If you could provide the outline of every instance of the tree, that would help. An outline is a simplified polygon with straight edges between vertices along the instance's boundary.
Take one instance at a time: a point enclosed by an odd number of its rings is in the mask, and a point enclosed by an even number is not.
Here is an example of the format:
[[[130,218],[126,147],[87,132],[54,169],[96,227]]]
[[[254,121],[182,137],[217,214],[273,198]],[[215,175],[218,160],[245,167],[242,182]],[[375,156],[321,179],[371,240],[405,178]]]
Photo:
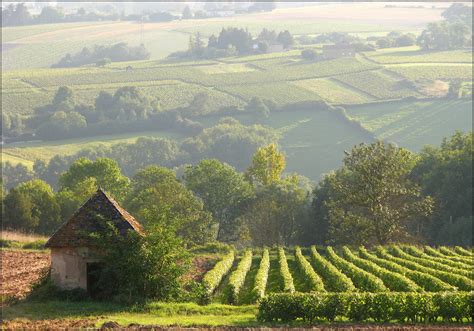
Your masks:
[[[3,208],[2,219],[4,228],[18,230],[25,232],[34,232],[40,222],[37,216],[33,215],[33,204],[30,197],[13,187],[3,201]]]
[[[44,234],[52,234],[57,229],[61,222],[60,211],[60,207],[55,198],[52,188],[45,182],[39,179],[35,179],[21,184],[16,188],[20,193],[27,197],[31,202],[31,214],[33,218],[38,220],[38,225],[29,230]]]
[[[284,154],[278,151],[276,144],[271,144],[267,146],[259,148],[253,157],[251,166],[247,170],[246,175],[251,182],[255,182],[265,186],[279,182],[286,165]]]
[[[183,10],[182,15],[182,19],[191,19],[193,17],[190,7],[187,5]]]
[[[237,217],[241,215],[245,206],[254,195],[252,186],[245,180],[243,175],[227,164],[214,159],[215,160],[203,160],[197,165],[186,168],[184,179],[187,187],[203,200],[205,209],[211,213],[215,220],[219,222],[219,227],[217,236],[217,240],[222,241],[235,241],[239,239],[236,235],[235,230],[236,226],[235,221]]]
[[[148,223],[147,215],[151,210],[156,215],[170,215],[170,222],[179,220],[179,224],[170,223],[169,225],[175,229],[177,234],[181,237],[189,244],[202,244],[215,238],[214,222],[210,213],[205,211],[202,202],[195,197],[183,184],[178,181],[174,172],[170,169],[154,166],[150,166],[138,172],[133,178],[129,194],[128,194],[124,204],[127,209],[146,224]]]
[[[344,165],[339,175],[329,178],[336,194],[326,202],[329,212],[329,231],[332,237],[331,241],[335,243],[370,244],[385,244],[398,240],[403,240],[408,236],[407,227],[426,218],[431,214],[433,206],[432,198],[422,196],[420,187],[410,179],[409,175],[415,164],[416,158],[412,153],[404,149],[379,141],[370,145],[360,144],[344,157]]]
[[[92,196],[96,192],[98,187],[96,178],[89,177],[77,183],[73,189],[64,189],[60,191],[56,194],[56,199],[60,207],[61,211],[61,217],[63,221],[68,220],[79,207],[86,202],[86,200]]]
[[[453,241],[445,230],[459,221],[458,220],[472,217],[472,169],[473,149],[472,144],[473,136],[472,132],[468,133],[457,132],[452,136],[444,139],[439,148],[425,147],[420,154],[420,159],[412,171],[411,176],[422,188],[423,194],[432,196],[436,202],[433,217],[433,222],[427,232],[433,244],[449,244]],[[464,224],[469,224],[469,222],[464,221]]]
[[[99,158],[95,161],[92,161],[86,158],[80,158],[73,163],[67,171],[60,176],[59,181],[60,190],[64,190],[67,189],[74,192],[79,183],[83,182],[86,178],[94,178],[98,186],[111,193],[119,201],[124,198],[128,188],[129,183],[129,179],[121,174],[121,170],[115,160],[107,158]]]
[[[293,37],[288,30],[286,30],[281,32],[280,32],[277,38],[277,41],[282,44],[285,49],[289,49],[294,43],[294,39]]]
[[[177,216],[160,213],[155,213],[151,209],[147,216],[148,221],[145,236],[129,231],[123,236],[109,220],[97,217],[97,222],[106,230],[91,234],[101,252],[100,258],[103,266],[98,274],[97,291],[103,298],[109,298],[113,296],[129,303],[145,299],[163,300],[178,299],[182,293],[185,278],[182,277],[189,268],[189,256],[181,239],[175,236],[175,230],[170,224],[180,224],[181,220],[169,220]]]
[[[257,189],[257,196],[251,203],[243,217],[248,226],[253,245],[260,246],[285,245],[295,244],[298,237],[298,232],[309,216],[310,207],[308,191],[300,187],[297,183],[289,181],[281,181]]]
[[[301,57],[306,60],[312,60],[316,59],[317,55],[316,51],[312,49],[304,49],[301,53]]]
[[[268,118],[270,114],[270,111],[266,104],[262,101],[262,99],[256,96],[254,97],[252,97],[252,98],[246,106],[245,109],[247,112],[251,112],[255,113],[259,115],[259,117],[266,118]]]
[[[64,17],[64,14],[59,10],[54,7],[48,6],[45,7],[44,6],[39,16],[36,18],[37,22],[42,23],[55,23],[63,21]]]

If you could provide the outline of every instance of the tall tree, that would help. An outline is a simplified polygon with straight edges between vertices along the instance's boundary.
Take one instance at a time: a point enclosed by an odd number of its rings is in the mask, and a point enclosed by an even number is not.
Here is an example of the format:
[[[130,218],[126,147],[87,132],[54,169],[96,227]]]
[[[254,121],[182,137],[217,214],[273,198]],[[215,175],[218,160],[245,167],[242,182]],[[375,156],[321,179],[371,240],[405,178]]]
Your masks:
[[[329,212],[329,229],[333,242],[338,243],[369,244],[386,244],[393,241],[405,239],[408,235],[407,227],[413,223],[427,218],[432,213],[433,203],[431,198],[422,195],[420,187],[411,180],[409,175],[415,164],[417,158],[410,151],[379,141],[370,145],[362,144],[355,147],[344,159],[344,165],[339,175],[331,177],[331,183],[335,191],[335,197],[326,202]]]
[[[124,198],[129,184],[129,179],[121,174],[121,170],[115,160],[107,158],[99,158],[95,161],[92,161],[86,158],[80,158],[73,163],[68,170],[60,176],[59,181],[60,190],[67,189],[74,192],[74,191],[78,184],[89,178],[95,178],[97,185],[101,187],[113,195],[116,199],[120,200]]]
[[[215,220],[219,222],[219,228],[217,238],[220,241],[235,241],[239,239],[236,235],[236,228],[238,225],[236,221],[237,217],[242,214],[245,206],[254,195],[253,187],[245,180],[243,175],[227,164],[214,159],[210,160],[203,160],[198,165],[189,167],[185,171],[184,179],[187,187],[203,200],[205,209],[212,213]]]
[[[279,182],[286,165],[284,154],[280,152],[275,144],[271,144],[267,146],[259,148],[256,152],[253,157],[251,166],[247,170],[246,175],[250,180],[251,182],[255,182],[265,186]]]
[[[38,216],[33,215],[33,204],[31,198],[14,187],[10,191],[5,198],[3,203],[2,220],[2,228],[18,230],[25,232],[34,232],[38,226],[39,222]]]

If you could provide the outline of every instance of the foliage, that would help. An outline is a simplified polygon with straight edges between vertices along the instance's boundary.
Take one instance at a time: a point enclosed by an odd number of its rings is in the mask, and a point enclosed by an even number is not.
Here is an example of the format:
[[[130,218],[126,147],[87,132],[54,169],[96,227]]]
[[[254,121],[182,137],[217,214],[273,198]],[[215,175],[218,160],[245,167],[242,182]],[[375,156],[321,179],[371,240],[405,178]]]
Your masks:
[[[472,28],[467,24],[458,21],[452,23],[446,21],[429,23],[427,29],[425,29],[417,39],[417,43],[423,50],[442,50],[457,49],[472,46]]]
[[[382,267],[394,272],[405,275],[408,278],[414,281],[418,285],[427,291],[435,292],[442,291],[452,291],[456,289],[448,284],[433,276],[429,273],[424,273],[419,271],[415,269],[410,269],[406,267],[394,262],[384,258],[380,258],[368,252],[365,248],[361,247],[359,250],[361,257],[371,261]]]
[[[229,278],[228,287],[228,294],[229,292],[228,298],[229,302],[234,304],[238,303],[238,299],[240,291],[244,283],[247,274],[252,264],[252,250],[249,249],[244,252],[243,256],[239,262],[236,269],[232,272]]]
[[[326,291],[325,290],[322,280],[305,257],[302,255],[301,248],[297,246],[295,249],[295,254],[297,265],[300,270],[304,275],[306,280],[310,286],[311,291],[320,292]]]
[[[269,249],[264,247],[260,263],[259,268],[256,275],[255,280],[253,291],[253,295],[256,300],[257,301],[264,297],[266,293],[265,292],[268,280],[269,273],[270,267],[270,262]]]
[[[59,181],[60,190],[69,190],[73,192],[82,182],[90,178],[94,178],[98,187],[100,187],[109,192],[120,201],[125,197],[129,183],[129,179],[121,174],[121,170],[118,165],[114,160],[107,158],[99,158],[95,161],[92,161],[86,158],[80,158],[71,165],[67,171],[61,174]]]
[[[271,144],[267,146],[259,148],[256,152],[253,157],[251,166],[247,169],[246,176],[253,182],[266,186],[277,183],[281,180],[281,175],[285,168],[286,164],[285,157],[277,148],[276,144]]]
[[[406,277],[402,274],[390,271],[382,267],[378,266],[374,262],[364,259],[360,258],[353,253],[351,251],[348,247],[343,247],[343,253],[345,258],[350,262],[364,270],[380,278],[384,283],[386,287],[393,291],[398,292],[418,292],[422,290],[417,284]]]
[[[74,67],[80,66],[88,64],[93,64],[99,61],[106,61],[106,59],[113,62],[144,60],[149,59],[150,54],[143,44],[137,47],[128,46],[127,43],[118,43],[110,46],[96,45],[91,49],[84,47],[81,52],[71,55],[69,53],[59,60],[60,61],[52,66],[53,68]]]
[[[207,299],[204,299],[208,302],[209,298],[219,285],[222,279],[231,269],[234,262],[235,256],[235,252],[232,250],[227,254],[209,271],[204,275],[202,282],[206,290]]]
[[[131,182],[130,190],[124,201],[124,206],[139,219],[148,224],[149,220],[153,223],[154,219],[148,220],[146,216],[149,211],[152,210],[161,215],[172,215],[168,225],[172,227],[180,237],[184,239],[187,244],[203,244],[213,240],[215,237],[213,226],[214,222],[210,213],[205,211],[202,201],[198,200],[181,182],[179,182],[174,171],[163,167],[150,166],[136,173]],[[177,220],[180,223],[172,223]]]
[[[236,218],[242,213],[245,206],[254,195],[254,191],[252,187],[244,178],[242,174],[238,172],[231,166],[214,159],[215,160],[204,160],[194,166],[191,166],[185,169],[184,181],[187,187],[195,193],[198,197],[202,199],[206,210],[212,213],[215,220],[219,222],[219,228],[217,238],[220,241],[228,242],[239,241],[237,223]]]
[[[353,293],[273,294],[261,300],[257,317],[260,321],[269,322],[281,321],[286,322],[301,318],[308,323],[313,323],[317,320],[327,320],[331,321],[337,318],[348,320],[354,322],[370,321],[383,322],[395,321],[400,322],[432,322],[440,318],[447,322],[455,321],[472,320],[470,305],[473,299],[473,294],[468,292],[420,293],[393,293]]]
[[[384,292],[388,290],[387,288],[380,279],[372,274],[365,271],[358,267],[352,263],[342,258],[335,253],[332,247],[327,247],[328,256],[332,263],[339,269],[343,272],[350,277],[354,284],[359,290],[369,292]]]
[[[291,293],[295,292],[295,286],[294,288],[293,278],[289,269],[284,249],[283,247],[279,247],[278,250],[278,259],[280,275],[282,282],[282,291]]]
[[[324,284],[327,291],[334,292],[352,292],[357,291],[353,283],[349,277],[348,277],[326,259],[318,253],[315,246],[311,246],[311,260],[313,263],[314,268],[317,273],[322,276],[324,280]]]
[[[430,215],[433,203],[429,197],[422,196],[419,187],[409,179],[409,175],[415,163],[415,156],[407,150],[379,141],[370,145],[361,144],[355,147],[344,159],[344,166],[338,175],[331,177],[332,185],[335,189],[335,197],[328,202],[330,231],[333,241],[339,243],[349,243],[356,238],[358,243],[372,243],[376,242],[382,244],[396,240],[401,240],[408,235],[406,226],[418,221]]]
[[[182,276],[188,268],[188,255],[181,240],[175,236],[174,229],[168,223],[168,219],[177,216],[168,214],[158,214],[152,211],[147,216],[156,220],[147,224],[145,237],[129,230],[125,235],[119,233],[118,229],[108,220],[97,217],[99,222],[104,230],[91,234],[101,252],[102,267],[98,273],[97,292],[105,298],[114,295],[119,299],[128,302],[145,299],[171,300],[179,297],[183,283]]]

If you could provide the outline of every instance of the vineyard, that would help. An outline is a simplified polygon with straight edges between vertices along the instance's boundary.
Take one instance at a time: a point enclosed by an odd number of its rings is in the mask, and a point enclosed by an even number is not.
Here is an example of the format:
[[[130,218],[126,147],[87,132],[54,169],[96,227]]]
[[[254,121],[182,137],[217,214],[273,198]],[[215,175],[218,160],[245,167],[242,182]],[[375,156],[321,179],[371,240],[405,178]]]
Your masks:
[[[460,293],[474,291],[474,282],[472,278],[474,270],[474,251],[460,247],[448,248],[442,247],[438,249],[427,247],[405,246],[380,246],[373,249],[344,247],[335,249],[331,247],[291,248],[254,249],[239,253],[229,252],[208,272],[204,275],[203,282],[208,298],[211,302],[241,305],[252,304],[275,293],[285,293],[289,294],[300,293],[351,293],[361,295],[378,294],[409,295],[444,292]]]

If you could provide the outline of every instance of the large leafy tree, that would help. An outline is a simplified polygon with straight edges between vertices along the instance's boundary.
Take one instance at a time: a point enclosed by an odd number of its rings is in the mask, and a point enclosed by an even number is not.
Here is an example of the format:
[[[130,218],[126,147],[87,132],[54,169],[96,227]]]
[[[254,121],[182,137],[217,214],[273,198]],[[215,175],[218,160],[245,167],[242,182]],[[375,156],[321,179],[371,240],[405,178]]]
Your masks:
[[[219,227],[217,239],[221,241],[231,241],[238,240],[236,230],[236,218],[241,214],[244,207],[254,195],[254,191],[252,185],[244,179],[243,175],[235,170],[232,166],[214,159],[210,160],[203,160],[198,165],[189,167],[185,171],[184,179],[187,187],[195,193],[198,197],[202,199],[206,210],[212,213],[215,220],[219,222]]]
[[[431,198],[422,195],[420,187],[411,180],[409,175],[416,161],[415,155],[404,149],[379,141],[369,145],[362,144],[355,147],[344,159],[344,165],[339,174],[330,178],[334,191],[334,197],[325,202],[329,212],[329,230],[332,242],[339,243],[368,244],[382,244],[405,239],[408,235],[407,227],[416,222],[424,219],[432,213],[433,203]]]
[[[67,171],[60,176],[59,181],[60,190],[69,190],[74,192],[79,184],[88,178],[94,178],[98,186],[99,186],[112,194],[116,199],[120,200],[124,198],[129,184],[129,179],[123,175],[122,176],[121,170],[116,161],[108,158],[99,158],[95,161],[92,161],[86,158],[80,158],[73,163]]]
[[[261,185],[265,186],[277,183],[282,179],[282,174],[285,168],[286,163],[284,154],[280,152],[275,144],[271,144],[267,146],[259,148],[253,157],[251,166],[247,170],[246,176],[253,182],[261,184]]]
[[[472,144],[473,136],[472,132],[468,133],[456,132],[452,137],[444,138],[440,148],[429,147],[425,147],[420,155],[420,160],[412,172],[412,178],[419,183],[423,190],[424,194],[432,196],[436,202],[436,206],[433,218],[434,221],[428,234],[436,244],[453,243],[450,237],[457,237],[446,230],[450,228],[460,228],[462,225],[454,225],[459,219],[464,225],[464,232],[472,234],[472,170],[473,148]],[[469,227],[469,217],[471,217],[471,222]]]
[[[51,234],[59,225],[61,221],[60,212],[60,207],[55,198],[52,188],[45,182],[41,180],[32,180],[21,184],[16,189],[20,195],[16,195],[17,202],[22,206],[31,208],[29,212],[25,210],[20,212],[23,218],[31,213],[31,220],[27,221],[30,225],[32,227],[26,230],[47,234]],[[32,203],[30,204],[26,201],[28,200]],[[37,219],[37,223],[32,221]],[[27,222],[23,219],[22,223]]]
[[[33,206],[31,198],[17,189],[13,187],[6,196],[3,202],[2,223],[3,228],[8,229],[20,230],[24,232],[34,232],[39,223],[38,217],[32,214]]]
[[[215,230],[213,226],[213,220],[211,214],[205,210],[202,202],[193,195],[193,193],[177,180],[176,175],[172,170],[165,168],[154,166],[149,166],[136,174],[132,180],[130,192],[125,201],[125,205],[126,209],[146,224],[150,221],[146,216],[152,211],[157,215],[167,214],[173,217],[169,217],[170,226],[176,229],[176,233],[186,240],[189,243],[197,243],[201,244],[213,239]],[[179,224],[174,224],[173,221],[179,221]]]

